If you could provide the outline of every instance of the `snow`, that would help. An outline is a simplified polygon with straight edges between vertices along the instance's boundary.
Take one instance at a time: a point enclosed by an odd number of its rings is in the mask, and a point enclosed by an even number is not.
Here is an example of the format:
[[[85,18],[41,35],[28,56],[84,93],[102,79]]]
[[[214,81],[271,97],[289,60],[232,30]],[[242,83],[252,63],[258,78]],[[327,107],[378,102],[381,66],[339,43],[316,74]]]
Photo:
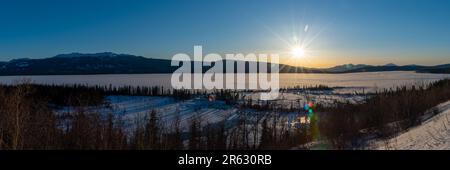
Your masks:
[[[182,131],[188,131],[191,118],[198,116],[202,121],[202,127],[208,123],[212,124],[229,119],[230,116],[235,115],[237,109],[233,107],[225,107],[224,102],[217,101],[216,104],[209,103],[206,99],[201,97],[184,101],[176,101],[169,97],[158,97],[136,96],[108,96],[107,98],[114,111],[115,115],[120,115],[125,124],[125,126],[131,129],[138,123],[135,121],[143,121],[146,116],[153,110],[155,110],[159,118],[166,127],[170,127],[179,116],[180,122],[180,127]]]
[[[334,103],[339,102],[347,102],[356,104],[364,102],[368,98],[373,95],[367,94],[345,93],[344,94],[342,89],[347,89],[345,88],[337,88],[333,90],[324,90],[306,91],[302,91],[290,90],[286,92],[280,93],[278,99],[269,102],[274,103],[277,107],[286,108],[293,108],[302,109],[305,102],[314,101],[312,102],[318,103],[324,106],[336,104]],[[253,103],[257,103],[264,104],[264,101],[260,101],[259,97],[261,93],[257,92],[251,92],[245,94],[245,99],[252,99]],[[340,91],[335,91],[337,89]]]
[[[450,101],[440,104],[434,108],[440,113],[426,120],[420,125],[416,127],[412,128],[405,132],[397,136],[387,140],[378,140],[373,143],[371,148],[376,149],[380,149],[384,150],[388,149],[405,150],[450,150]],[[431,108],[429,116],[433,110]]]

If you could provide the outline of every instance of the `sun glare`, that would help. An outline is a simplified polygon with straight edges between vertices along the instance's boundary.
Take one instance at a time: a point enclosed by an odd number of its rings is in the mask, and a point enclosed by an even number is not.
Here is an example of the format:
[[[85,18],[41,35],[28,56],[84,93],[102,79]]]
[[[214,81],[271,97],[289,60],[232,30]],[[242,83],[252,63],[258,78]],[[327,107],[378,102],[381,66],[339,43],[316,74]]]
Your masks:
[[[305,53],[303,48],[299,47],[293,47],[291,50],[291,52],[292,56],[297,58],[302,57],[304,56],[304,52]]]

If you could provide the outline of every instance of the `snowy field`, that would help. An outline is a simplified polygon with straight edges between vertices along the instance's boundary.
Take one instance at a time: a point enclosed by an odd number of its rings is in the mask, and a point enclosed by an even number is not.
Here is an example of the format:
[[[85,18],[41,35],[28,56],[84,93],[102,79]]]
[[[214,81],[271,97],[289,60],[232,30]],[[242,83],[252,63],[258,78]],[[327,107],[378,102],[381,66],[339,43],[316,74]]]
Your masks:
[[[189,126],[189,120],[197,116],[201,119],[204,124],[208,123],[213,124],[224,120],[231,119],[233,114],[237,110],[230,106],[226,106],[223,102],[211,103],[206,100],[206,98],[196,98],[184,101],[176,101],[168,97],[156,97],[134,96],[108,96],[107,98],[114,111],[115,115],[120,115],[122,119],[127,127],[132,127],[137,124],[145,122],[138,122],[143,120],[152,110],[156,111],[158,117],[165,126],[170,127],[178,118],[180,121],[180,127],[182,131],[187,131]]]
[[[204,127],[207,123],[212,124],[225,120],[231,120],[236,117],[234,113],[238,110],[235,108],[224,104],[224,102],[218,101],[214,103],[210,103],[204,98],[196,98],[184,101],[177,101],[169,97],[132,96],[106,96],[106,106],[99,106],[84,108],[83,109],[89,112],[93,112],[105,114],[112,113],[123,121],[124,126],[129,130],[134,129],[138,124],[143,125],[146,117],[150,115],[151,111],[156,111],[157,115],[163,126],[170,128],[178,118],[180,121],[180,127],[182,131],[188,131],[189,123],[190,118],[199,117],[202,122]],[[73,108],[65,107],[57,110],[58,113],[69,113],[74,110],[80,108]]]

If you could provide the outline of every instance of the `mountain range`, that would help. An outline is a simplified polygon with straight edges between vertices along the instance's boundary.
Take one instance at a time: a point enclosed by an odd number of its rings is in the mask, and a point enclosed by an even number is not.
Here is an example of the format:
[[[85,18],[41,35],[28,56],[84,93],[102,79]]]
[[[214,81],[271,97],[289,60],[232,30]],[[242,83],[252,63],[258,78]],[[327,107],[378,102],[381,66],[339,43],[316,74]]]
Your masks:
[[[40,59],[27,59],[29,58],[16,59],[5,62],[0,62],[0,75],[73,75],[77,74],[81,75],[86,74],[128,74],[163,73],[171,73],[178,68],[171,66],[171,60],[147,58],[145,57],[126,54],[117,54],[109,52],[100,53],[86,54],[79,53],[61,54],[53,57]],[[450,73],[450,64],[431,66],[411,65],[399,66],[391,63],[386,65],[378,66],[359,64],[349,64],[341,65],[329,68],[314,68],[300,67],[280,64],[280,73],[341,73],[364,72],[393,71],[414,71],[422,73]],[[208,69],[206,66],[204,70]]]

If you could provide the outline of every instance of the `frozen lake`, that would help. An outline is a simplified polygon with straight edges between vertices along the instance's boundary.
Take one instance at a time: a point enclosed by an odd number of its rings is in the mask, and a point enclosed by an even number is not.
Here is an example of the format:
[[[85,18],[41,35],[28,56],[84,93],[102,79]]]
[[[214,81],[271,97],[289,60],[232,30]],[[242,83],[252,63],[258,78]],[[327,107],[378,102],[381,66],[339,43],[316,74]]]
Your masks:
[[[315,74],[311,73],[307,74],[302,73],[284,74],[280,74],[280,87],[286,87],[310,85],[326,85],[332,87],[364,87],[378,89],[395,87],[401,85],[411,85],[428,83],[442,79],[450,78],[450,74],[431,74],[402,71],[398,71],[394,72],[373,72],[357,73],[335,74]],[[108,75],[54,75],[32,76],[0,76],[0,83],[5,84],[13,84],[19,80],[26,78],[31,79],[34,83],[43,84],[73,84],[96,85],[105,85],[122,86],[126,85],[139,86],[162,86],[166,88],[171,88],[171,74],[112,74]]]

